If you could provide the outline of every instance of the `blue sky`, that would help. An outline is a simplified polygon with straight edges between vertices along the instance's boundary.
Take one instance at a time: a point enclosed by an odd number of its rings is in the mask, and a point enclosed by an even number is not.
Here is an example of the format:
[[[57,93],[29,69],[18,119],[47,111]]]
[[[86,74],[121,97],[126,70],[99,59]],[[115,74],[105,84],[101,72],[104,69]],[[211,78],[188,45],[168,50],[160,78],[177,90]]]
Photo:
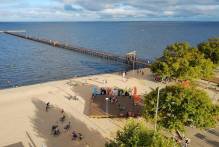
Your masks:
[[[194,21],[219,21],[219,0],[0,0],[0,21],[131,21],[131,20],[135,21],[139,20],[140,21],[151,21],[155,20],[168,21],[178,21],[176,20],[185,21],[189,20]]]

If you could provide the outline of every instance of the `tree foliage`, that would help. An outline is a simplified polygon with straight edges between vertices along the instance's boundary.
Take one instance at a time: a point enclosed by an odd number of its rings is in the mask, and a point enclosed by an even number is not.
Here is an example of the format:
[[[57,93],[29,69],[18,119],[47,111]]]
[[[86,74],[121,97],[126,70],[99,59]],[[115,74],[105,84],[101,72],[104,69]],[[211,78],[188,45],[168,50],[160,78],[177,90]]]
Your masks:
[[[179,145],[170,139],[166,137],[165,137],[159,133],[154,133],[154,131],[148,129],[143,121],[139,121],[131,119],[128,122],[122,130],[117,132],[117,134],[116,138],[112,141],[106,144],[107,147],[175,147],[173,146],[177,147]]]
[[[189,47],[191,46],[187,43],[176,43],[169,46],[167,46],[163,53],[163,57],[159,59],[156,60],[151,66],[151,68],[152,72],[162,77],[163,78],[169,78],[188,79],[209,78],[213,75],[214,65],[210,59],[205,59],[204,55],[195,48]]]
[[[184,125],[191,125],[200,128],[205,128],[214,126],[216,123],[216,117],[219,113],[218,107],[213,105],[209,97],[205,92],[200,90],[193,87],[185,88],[180,85],[173,86],[168,86],[160,90],[160,94],[158,114],[158,123],[159,125],[171,130],[174,129],[184,130]],[[154,90],[148,94],[144,98],[144,114],[145,118],[153,119],[155,116],[157,97],[157,90]]]
[[[219,38],[211,38],[210,40],[209,38],[207,42],[203,42],[198,45],[198,50],[203,53],[204,53],[205,58],[207,58],[211,59],[211,61],[215,64],[219,64]]]

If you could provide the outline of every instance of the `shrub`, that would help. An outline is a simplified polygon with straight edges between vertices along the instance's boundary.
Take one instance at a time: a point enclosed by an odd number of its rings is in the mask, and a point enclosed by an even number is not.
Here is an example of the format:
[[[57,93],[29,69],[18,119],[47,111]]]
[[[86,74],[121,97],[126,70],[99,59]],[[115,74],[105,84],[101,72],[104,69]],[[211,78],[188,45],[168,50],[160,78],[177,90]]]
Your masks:
[[[167,78],[175,78],[184,80],[191,79],[195,79],[208,78],[212,77],[215,66],[214,65],[210,59],[206,59],[202,53],[198,51],[198,49],[190,47],[191,46],[187,43],[177,43],[167,46],[163,53],[163,57],[159,59],[155,60],[155,62],[151,65],[151,69],[153,73],[162,77],[162,79]]]
[[[200,52],[204,53],[206,59],[207,58],[211,59],[211,61],[215,64],[219,64],[219,38],[211,38],[210,40],[209,38],[207,42],[203,42],[198,45],[198,48]]]
[[[193,87],[187,88],[183,87],[180,85],[173,86],[168,86],[160,90],[160,94],[158,114],[158,124],[170,130],[175,129],[184,130],[184,125],[191,125],[200,128],[206,128],[215,126],[216,122],[216,117],[218,114],[218,107],[213,105],[209,97],[205,92],[200,90]],[[154,90],[148,94],[144,96],[144,115],[146,119],[153,119],[155,116],[157,97],[157,90]]]
[[[174,141],[169,138],[163,136],[162,134],[158,133],[154,133],[154,131],[148,129],[143,121],[139,121],[131,119],[128,122],[122,130],[117,132],[117,135],[115,139],[106,144],[106,147],[171,147],[178,146],[178,144]]]

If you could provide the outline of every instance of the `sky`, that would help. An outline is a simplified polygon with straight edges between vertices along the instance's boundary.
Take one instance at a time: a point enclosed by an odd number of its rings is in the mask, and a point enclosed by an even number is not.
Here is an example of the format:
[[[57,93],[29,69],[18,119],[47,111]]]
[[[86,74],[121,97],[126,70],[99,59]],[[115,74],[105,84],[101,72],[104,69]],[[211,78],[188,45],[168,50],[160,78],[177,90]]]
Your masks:
[[[0,0],[0,21],[219,21],[219,0]]]

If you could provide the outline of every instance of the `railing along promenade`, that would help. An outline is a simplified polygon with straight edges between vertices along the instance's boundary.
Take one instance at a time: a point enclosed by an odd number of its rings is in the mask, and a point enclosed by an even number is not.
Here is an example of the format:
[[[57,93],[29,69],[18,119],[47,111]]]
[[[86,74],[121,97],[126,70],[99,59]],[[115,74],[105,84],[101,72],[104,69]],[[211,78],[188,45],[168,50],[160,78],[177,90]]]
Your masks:
[[[62,48],[85,54],[98,57],[105,59],[119,62],[134,66],[135,68],[139,68],[148,67],[151,62],[149,61],[151,60],[144,60],[139,58],[135,58],[135,60],[131,60],[129,59],[125,56],[121,56],[113,54],[108,52],[98,51],[97,50],[80,47],[75,47],[71,45],[57,41],[46,39],[34,37],[19,33],[4,31],[3,33],[10,35],[11,35],[25,39],[41,43],[56,47],[61,48]]]

